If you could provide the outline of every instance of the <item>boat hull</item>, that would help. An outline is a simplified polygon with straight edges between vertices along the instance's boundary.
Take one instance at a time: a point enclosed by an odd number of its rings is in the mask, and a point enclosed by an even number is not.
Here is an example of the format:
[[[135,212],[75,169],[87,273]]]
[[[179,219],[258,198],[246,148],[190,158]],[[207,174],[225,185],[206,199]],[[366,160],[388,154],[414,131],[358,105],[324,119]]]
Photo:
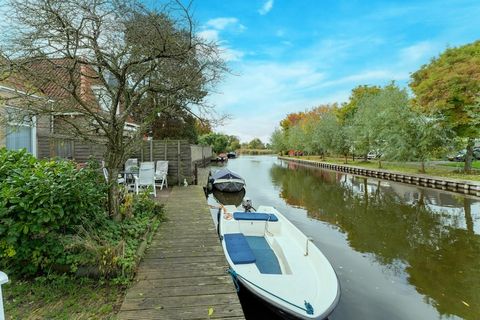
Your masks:
[[[241,283],[241,287],[247,289],[250,293],[254,295],[269,307],[269,308],[283,319],[293,319],[291,320],[300,319],[306,319],[323,320],[328,318],[334,310],[338,304],[340,297],[340,290],[337,291],[337,295],[335,299],[330,308],[320,315],[315,317],[309,317],[299,313],[294,312],[290,309],[285,308],[274,301],[268,298],[268,296],[260,294],[246,281],[242,279],[237,279]],[[233,268],[235,266],[229,266]]]

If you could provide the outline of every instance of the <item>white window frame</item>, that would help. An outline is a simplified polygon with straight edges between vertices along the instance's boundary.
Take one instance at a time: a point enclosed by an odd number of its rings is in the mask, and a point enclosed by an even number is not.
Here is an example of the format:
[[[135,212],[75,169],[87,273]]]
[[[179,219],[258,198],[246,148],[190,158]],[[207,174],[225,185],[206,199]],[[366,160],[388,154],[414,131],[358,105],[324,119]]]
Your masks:
[[[27,127],[31,128],[31,144],[32,148],[31,152],[36,158],[37,156],[37,119],[35,115],[31,117],[31,124],[27,124],[14,121],[9,121],[8,118],[6,124],[5,129],[5,133],[7,136],[7,126],[18,126]],[[20,108],[7,105],[4,106],[5,110],[3,110],[7,113],[7,109],[12,109],[17,110],[21,112],[26,110]]]

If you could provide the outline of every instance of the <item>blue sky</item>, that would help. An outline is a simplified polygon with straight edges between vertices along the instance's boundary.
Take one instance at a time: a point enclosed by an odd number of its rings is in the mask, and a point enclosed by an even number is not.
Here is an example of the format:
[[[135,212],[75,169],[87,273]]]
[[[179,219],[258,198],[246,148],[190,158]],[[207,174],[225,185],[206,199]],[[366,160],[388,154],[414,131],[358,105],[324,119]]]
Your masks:
[[[392,80],[406,86],[411,73],[449,46],[456,46],[480,39],[480,1],[374,1],[276,0],[196,0],[193,5],[198,34],[208,39],[218,41],[232,73],[226,76],[209,99],[219,113],[229,113],[233,118],[215,129],[223,133],[237,135],[243,142],[259,136],[265,143],[279,122],[287,113],[301,111],[323,103],[342,102],[347,100],[351,89],[362,84],[386,84]]]

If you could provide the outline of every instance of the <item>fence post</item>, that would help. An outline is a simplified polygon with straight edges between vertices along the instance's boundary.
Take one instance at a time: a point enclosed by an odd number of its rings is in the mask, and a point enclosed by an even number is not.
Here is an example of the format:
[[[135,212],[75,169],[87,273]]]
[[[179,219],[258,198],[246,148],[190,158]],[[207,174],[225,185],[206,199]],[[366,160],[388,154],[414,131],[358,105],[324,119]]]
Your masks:
[[[198,185],[198,164],[196,161],[194,164],[194,177],[195,181],[194,181],[195,183],[193,184]]]
[[[177,179],[179,187],[181,183],[180,180],[180,172],[181,168],[180,163],[180,140],[177,140]]]
[[[153,158],[153,139],[151,139],[150,142],[150,161],[154,161]]]
[[[1,286],[6,283],[8,282],[8,277],[5,273],[0,271],[0,320],[4,320],[5,319],[4,315],[3,300],[2,291]]]

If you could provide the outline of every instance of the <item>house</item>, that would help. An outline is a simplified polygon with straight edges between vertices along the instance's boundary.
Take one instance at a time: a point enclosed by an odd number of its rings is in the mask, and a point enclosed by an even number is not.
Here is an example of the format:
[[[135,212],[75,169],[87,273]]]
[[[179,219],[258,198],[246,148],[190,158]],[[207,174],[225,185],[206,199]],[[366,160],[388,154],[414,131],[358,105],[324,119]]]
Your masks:
[[[62,157],[85,162],[92,155],[99,158],[103,155],[104,148],[99,136],[101,126],[94,115],[104,112],[110,112],[112,102],[106,87],[101,83],[97,73],[90,67],[86,65],[76,64],[70,59],[54,59],[52,60],[40,60],[29,64],[23,71],[22,76],[11,76],[0,82],[0,108],[3,109],[4,121],[0,123],[0,147],[5,146],[9,149],[16,149],[25,148],[40,158]],[[125,130],[131,132],[139,127],[129,118]],[[87,134],[95,143],[88,143],[77,138]],[[14,99],[22,95],[29,100]],[[75,93],[79,98],[75,100],[70,92]],[[84,110],[91,112],[90,116],[85,116]],[[119,104],[115,113],[121,113]]]

